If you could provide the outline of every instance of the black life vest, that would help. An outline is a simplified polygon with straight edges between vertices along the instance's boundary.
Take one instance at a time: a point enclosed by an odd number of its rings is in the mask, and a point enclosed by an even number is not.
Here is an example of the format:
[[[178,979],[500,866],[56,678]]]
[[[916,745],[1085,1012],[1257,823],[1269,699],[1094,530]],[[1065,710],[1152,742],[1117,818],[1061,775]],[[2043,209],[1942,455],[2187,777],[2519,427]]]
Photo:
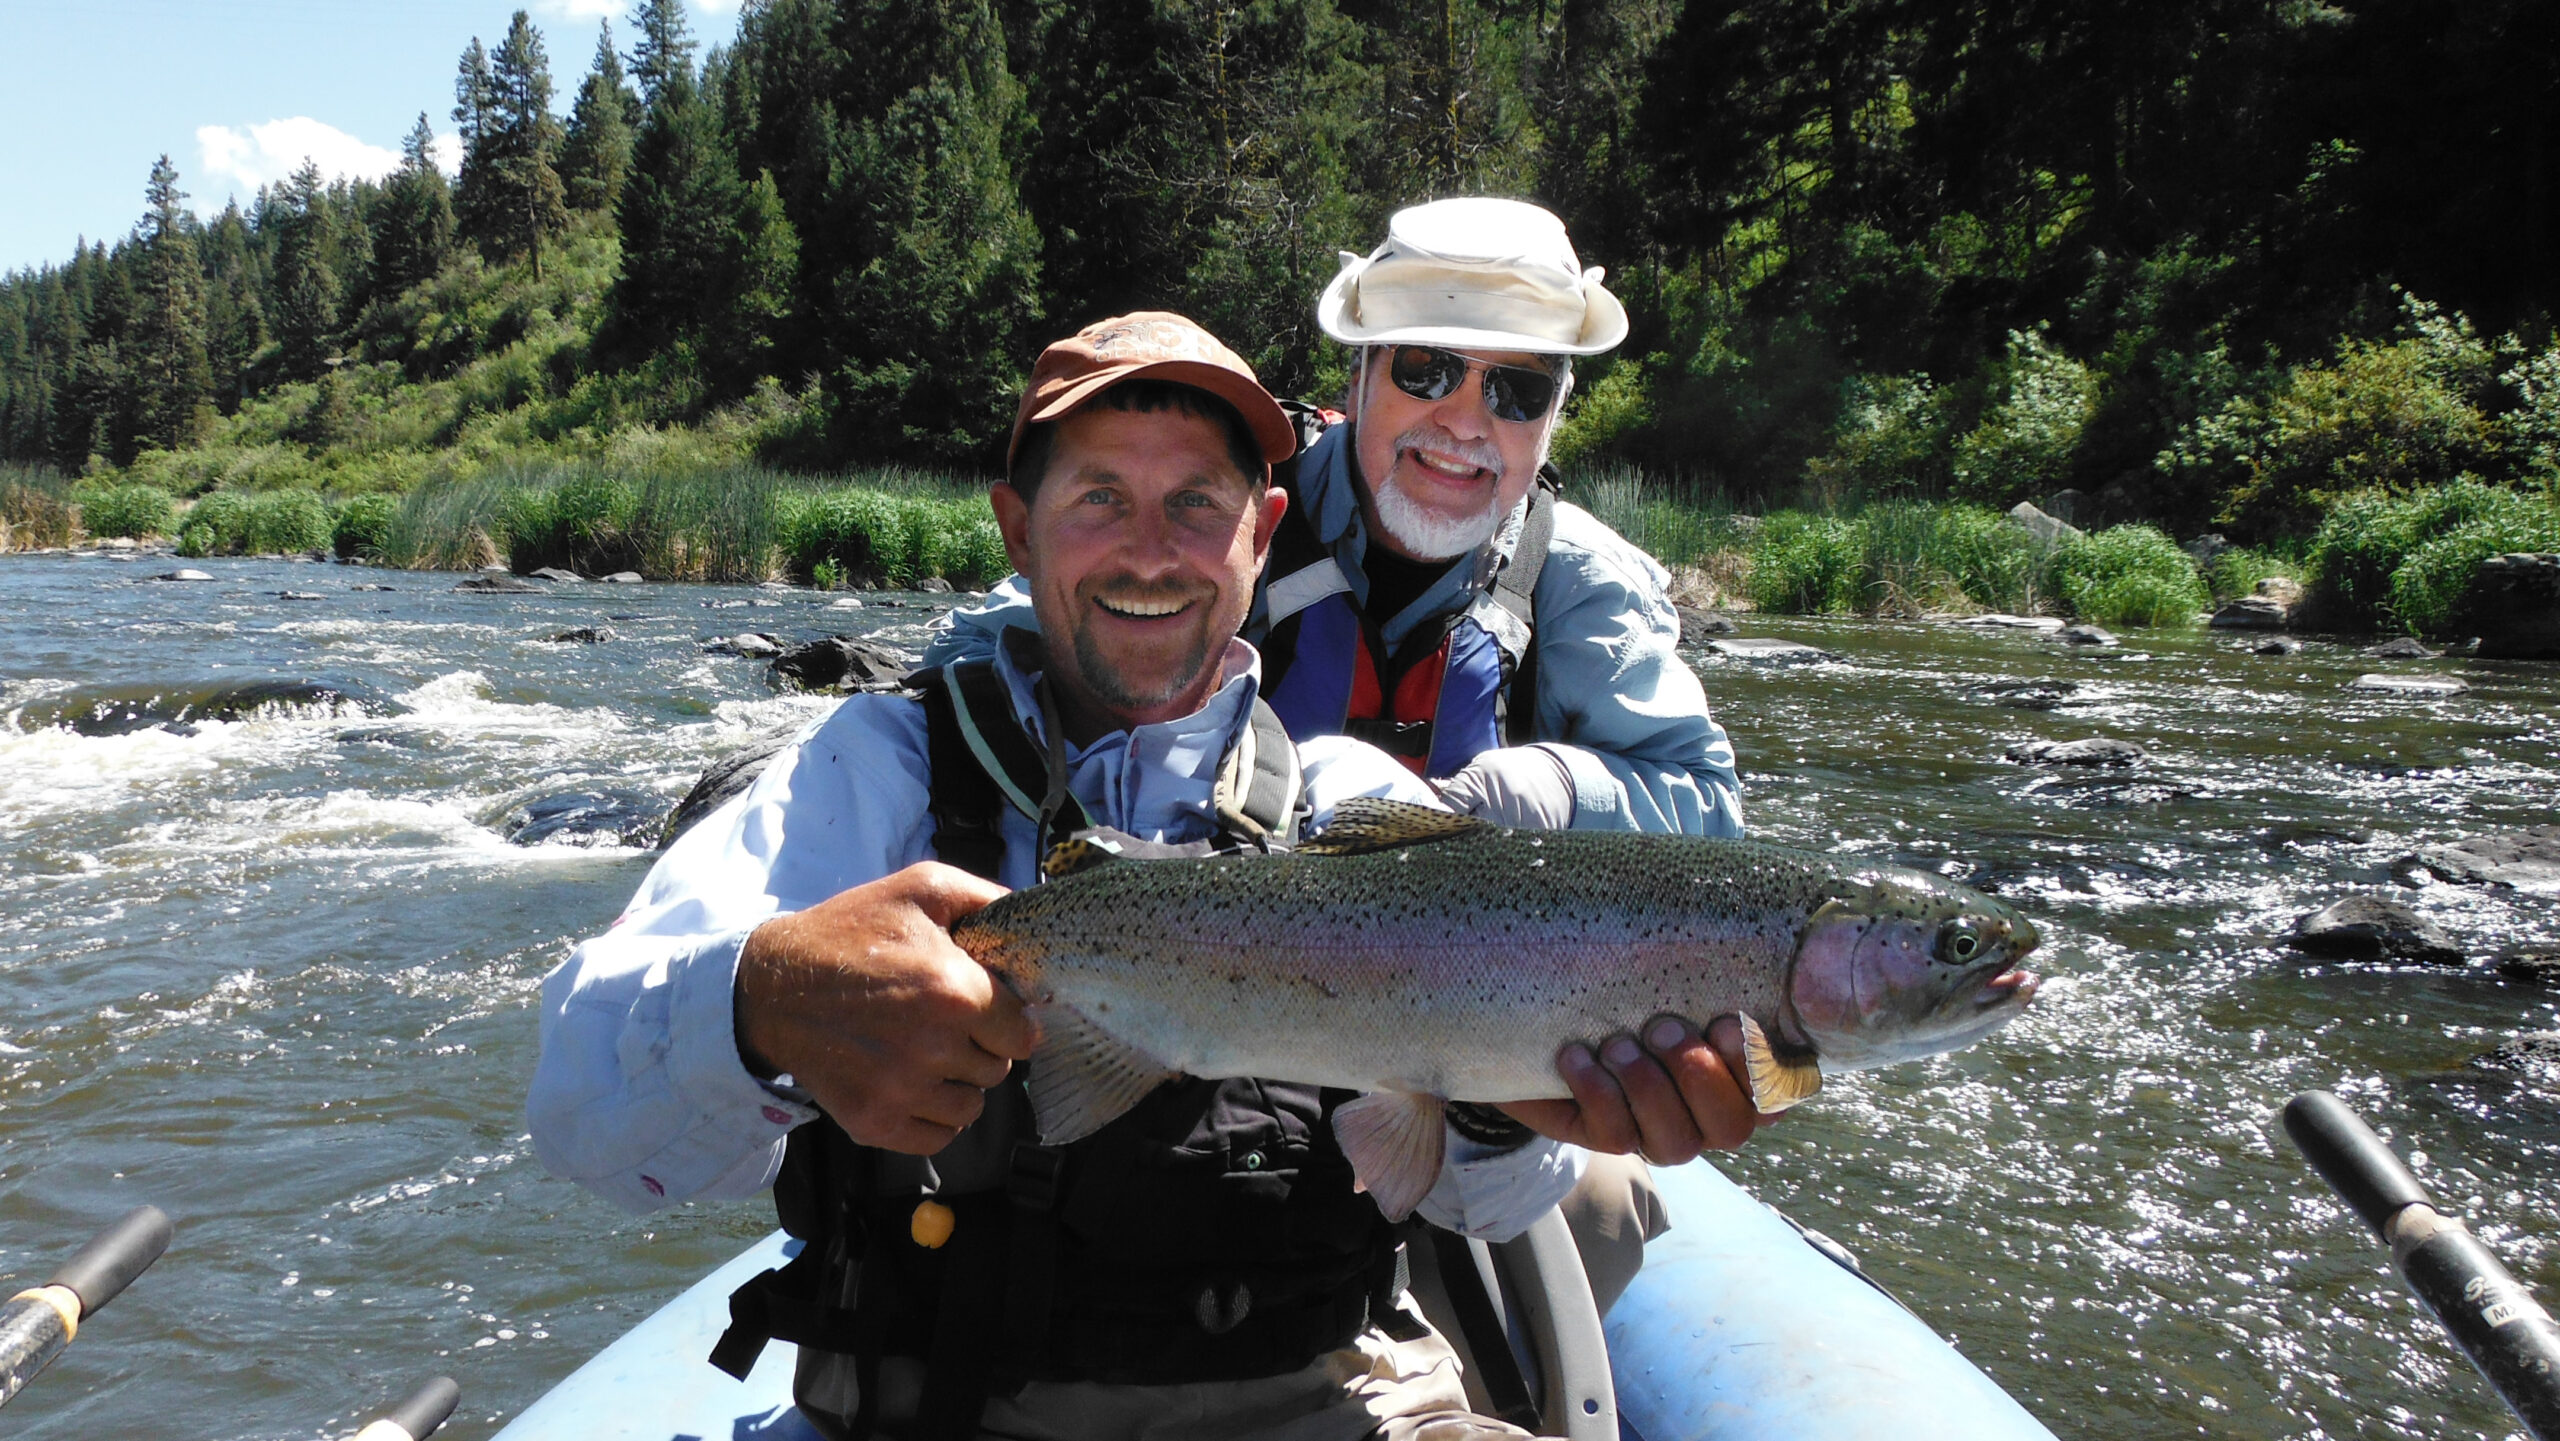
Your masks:
[[[1338,562],[1318,536],[1297,472],[1324,421],[1300,406],[1301,451],[1296,460],[1275,469],[1274,483],[1288,491],[1291,503],[1273,538],[1254,642],[1264,658],[1264,696],[1295,738],[1342,734],[1372,743],[1429,780],[1452,775],[1486,750],[1530,741],[1535,712],[1534,590],[1552,539],[1557,478],[1551,467],[1541,467],[1512,556],[1466,607],[1418,627],[1392,655],[1382,639],[1383,618],[1364,615]]]
[[[806,1243],[796,1259],[741,1286],[712,1362],[742,1379],[769,1337],[801,1345],[805,1384],[813,1351],[842,1353],[854,1373],[849,1412],[797,1385],[800,1408],[830,1434],[866,1438],[874,1430],[881,1356],[924,1360],[918,1435],[970,1437],[987,1398],[1036,1379],[1165,1384],[1283,1375],[1351,1342],[1373,1319],[1402,1335],[1411,1329],[1393,1301],[1404,1285],[1396,1236],[1368,1197],[1356,1192],[1329,1118],[1353,1093],[1248,1079],[1171,1081],[1093,1136],[1060,1148],[1036,1144],[1020,1067],[987,1097],[986,1114],[931,1160],[856,1145],[824,1117],[793,1132],[773,1192],[783,1228]],[[925,704],[937,855],[992,879],[1004,852],[995,820],[1008,804],[1038,821],[1044,842],[1085,823],[1057,765],[1021,728],[994,664],[978,660],[911,677]],[[1268,707],[1257,701],[1252,726],[1220,766],[1217,850],[1286,847],[1302,812],[1294,748]],[[914,1233],[920,1202],[930,1198],[957,1218],[944,1245],[922,1245]]]

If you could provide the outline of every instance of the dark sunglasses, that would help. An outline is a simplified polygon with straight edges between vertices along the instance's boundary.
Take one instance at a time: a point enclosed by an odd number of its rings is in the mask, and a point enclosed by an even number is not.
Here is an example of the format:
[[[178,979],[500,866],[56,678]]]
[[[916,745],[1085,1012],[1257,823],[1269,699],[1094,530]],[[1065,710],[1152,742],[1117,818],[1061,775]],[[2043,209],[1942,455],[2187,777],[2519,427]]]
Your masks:
[[[1393,348],[1389,369],[1391,381],[1406,395],[1425,402],[1441,400],[1455,392],[1472,370],[1483,371],[1483,394],[1489,413],[1497,419],[1519,424],[1543,419],[1556,399],[1559,381],[1547,371],[1485,363],[1441,348],[1407,345]]]

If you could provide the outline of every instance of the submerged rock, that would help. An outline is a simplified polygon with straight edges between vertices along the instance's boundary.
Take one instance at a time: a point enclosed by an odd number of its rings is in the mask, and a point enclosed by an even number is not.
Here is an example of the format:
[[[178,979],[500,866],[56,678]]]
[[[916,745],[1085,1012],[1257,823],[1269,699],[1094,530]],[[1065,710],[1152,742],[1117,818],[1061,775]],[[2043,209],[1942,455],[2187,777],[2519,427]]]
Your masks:
[[[674,844],[675,840],[710,813],[751,787],[755,780],[790,743],[790,735],[765,737],[711,765],[668,815],[658,844],[662,847]]]
[[[2102,767],[2120,767],[2134,765],[2144,758],[2145,752],[2133,743],[2114,738],[2096,737],[2071,742],[2031,741],[2010,747],[2005,754],[2008,760],[2024,764],[2045,764]]]
[[[2366,673],[2347,683],[2349,690],[2423,698],[2447,697],[2464,693],[2469,687],[2462,681],[2446,676],[2404,675],[2385,673]]]
[[[1738,631],[1738,624],[1730,615],[1694,606],[1676,605],[1675,609],[1680,629],[1680,643],[1686,645],[1702,644],[1707,637],[1732,635]]]
[[[2560,658],[2560,553],[2511,553],[2485,559],[2479,566],[2463,607],[2480,632],[2479,655],[2500,658]]]
[[[2017,629],[2039,632],[2059,632],[2065,628],[2067,622],[2057,617],[2012,615],[2004,613],[1986,613],[1956,620],[1955,624],[1971,627]]]
[[[507,574],[483,574],[457,583],[453,588],[456,592],[478,593],[543,594],[543,588]]]
[[[276,592],[276,598],[293,601],[316,601],[328,599],[323,593],[291,590]]]
[[[599,583],[612,584],[642,584],[645,578],[637,571],[622,571],[599,577]]]
[[[1733,658],[1757,662],[1786,663],[1806,663],[1836,660],[1836,655],[1810,645],[1776,638],[1717,638],[1707,642],[1706,648],[1713,653]]]
[[[2275,638],[2255,643],[2247,647],[2250,653],[2262,656],[2283,656],[2299,654],[2303,648],[2301,642],[2288,638]]]
[[[271,678],[246,681],[146,684],[84,687],[28,705],[20,714],[20,724],[32,729],[60,726],[88,736],[122,735],[161,726],[183,730],[200,722],[240,720],[269,709],[351,709],[370,714],[394,714],[402,708],[371,687],[348,681]]]
[[[860,598],[852,596],[842,596],[829,601],[827,608],[834,610],[857,610],[865,608],[865,604]]]
[[[2550,987],[2560,987],[2560,951],[2524,953],[2501,958],[2496,965],[2499,973],[2510,980]]]
[[[573,572],[557,567],[542,567],[528,573],[531,577],[560,583],[583,583],[583,578]]]
[[[666,807],[660,798],[624,788],[593,791],[573,791],[546,796],[509,809],[498,825],[501,833],[510,843],[527,846],[554,843],[588,846],[654,846]]]
[[[610,628],[594,627],[577,627],[552,634],[542,638],[545,644],[597,644],[607,642],[617,638]]]
[[[2042,711],[2056,709],[2066,704],[2080,689],[2080,682],[2066,679],[1993,683],[1977,687],[1975,693],[1997,705],[2014,708]]]
[[[388,585],[376,583],[359,583],[348,587],[351,592],[393,592],[395,588]]]
[[[2560,890],[2560,825],[2544,825],[2424,848],[2393,863],[2394,874],[2413,883],[2422,873],[2444,883],[2526,890]]]
[[[2312,954],[2362,960],[2400,959],[2436,964],[2460,964],[2464,954],[2441,929],[2405,905],[2368,895],[2353,895],[2298,919],[2291,940],[2292,947]]]
[[[769,677],[777,690],[831,692],[896,689],[917,663],[917,658],[891,647],[839,634],[791,648],[774,661]]]
[[[2363,649],[2360,654],[2366,657],[2389,659],[2431,659],[2439,657],[2441,653],[2413,637],[2401,636]]]
[[[2497,1048],[2476,1058],[2473,1063],[2477,1067],[2518,1072],[2545,1085],[2560,1084],[2560,1031],[2520,1032],[2500,1044]]]
[[[2059,639],[2067,644],[2104,647],[2112,647],[2120,644],[2118,637],[2098,626],[2087,624],[2075,624],[2063,628],[2058,634]]]

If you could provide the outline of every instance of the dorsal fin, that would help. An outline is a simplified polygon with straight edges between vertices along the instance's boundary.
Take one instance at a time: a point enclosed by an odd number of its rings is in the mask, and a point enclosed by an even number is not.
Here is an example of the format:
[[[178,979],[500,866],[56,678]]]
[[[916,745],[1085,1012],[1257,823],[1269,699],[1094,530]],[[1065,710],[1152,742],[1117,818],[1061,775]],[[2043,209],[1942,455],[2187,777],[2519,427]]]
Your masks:
[[[1476,818],[1402,801],[1363,797],[1344,800],[1337,806],[1324,830],[1298,847],[1301,853],[1328,855],[1356,855],[1458,838],[1491,829],[1490,824]]]

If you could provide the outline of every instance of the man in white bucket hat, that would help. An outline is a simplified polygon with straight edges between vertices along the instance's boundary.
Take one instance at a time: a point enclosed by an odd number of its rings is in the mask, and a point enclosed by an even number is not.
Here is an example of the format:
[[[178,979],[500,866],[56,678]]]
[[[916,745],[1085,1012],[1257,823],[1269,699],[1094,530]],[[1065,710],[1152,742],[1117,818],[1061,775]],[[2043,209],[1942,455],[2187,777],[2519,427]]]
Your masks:
[[[1366,257],[1349,253],[1317,305],[1321,328],[1360,351],[1343,423],[1325,427],[1301,407],[1305,449],[1273,477],[1289,497],[1242,635],[1262,653],[1265,698],[1296,738],[1346,734],[1376,744],[1431,781],[1453,806],[1512,825],[1740,835],[1742,823],[1732,750],[1693,671],[1677,656],[1678,625],[1659,564],[1540,481],[1541,464],[1571,382],[1571,358],[1613,349],[1628,332],[1624,307],[1579,260],[1558,217],[1520,200],[1458,197],[1398,211],[1385,241]],[[1671,1113],[1650,1103],[1590,1106],[1552,1127],[1600,1151],[1675,1163],[1750,1135],[1754,1113],[1728,1057],[1740,1057],[1737,1022],[1719,1020],[1710,1041],[1683,1023],[1560,1057],[1570,1079],[1646,1099],[1676,1090],[1670,1076],[1725,1069],[1730,1089]],[[1665,1224],[1642,1165],[1599,1156],[1566,1209],[1604,1309],[1640,1265],[1642,1243]],[[929,665],[994,651],[1003,628],[1031,624],[1028,597],[1010,580],[976,610],[957,612],[925,657]]]

